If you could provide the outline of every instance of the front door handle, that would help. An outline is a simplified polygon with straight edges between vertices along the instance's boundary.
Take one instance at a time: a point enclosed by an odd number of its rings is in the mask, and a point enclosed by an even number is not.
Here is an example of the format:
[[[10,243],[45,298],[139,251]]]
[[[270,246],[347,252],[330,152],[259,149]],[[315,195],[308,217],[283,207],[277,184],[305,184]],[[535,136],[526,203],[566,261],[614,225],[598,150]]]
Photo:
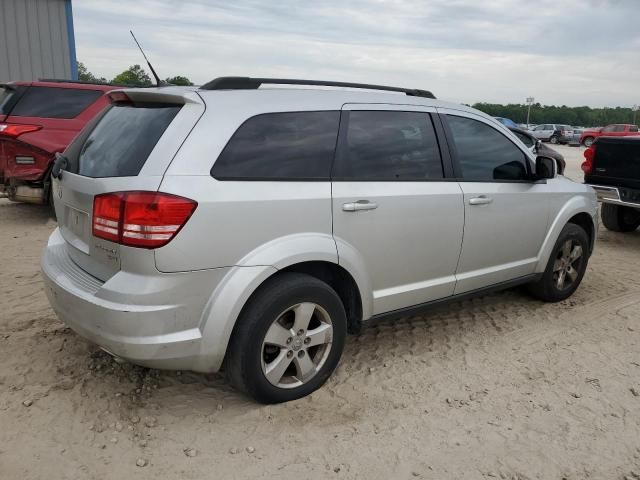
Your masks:
[[[493,202],[493,199],[488,197],[484,195],[480,195],[480,196],[472,198],[469,200],[469,204],[472,205],[482,205],[489,204]]]
[[[359,200],[355,202],[343,203],[342,210],[346,212],[351,212],[368,210],[372,210],[377,208],[379,204],[366,200]]]

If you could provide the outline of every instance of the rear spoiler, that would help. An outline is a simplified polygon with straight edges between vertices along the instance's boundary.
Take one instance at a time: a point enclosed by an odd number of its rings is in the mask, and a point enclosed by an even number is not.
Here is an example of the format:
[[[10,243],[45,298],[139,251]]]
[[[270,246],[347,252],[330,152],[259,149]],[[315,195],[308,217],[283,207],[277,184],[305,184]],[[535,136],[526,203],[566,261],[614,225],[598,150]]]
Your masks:
[[[3,88],[9,90],[16,90],[17,86],[13,84],[7,83],[0,83],[0,88]]]

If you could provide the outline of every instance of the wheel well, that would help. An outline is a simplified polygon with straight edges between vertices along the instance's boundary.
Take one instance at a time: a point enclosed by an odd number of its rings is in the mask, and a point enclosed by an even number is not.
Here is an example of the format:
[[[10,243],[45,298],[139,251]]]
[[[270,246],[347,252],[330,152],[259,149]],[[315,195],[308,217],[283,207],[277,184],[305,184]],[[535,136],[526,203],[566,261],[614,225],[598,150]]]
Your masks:
[[[579,226],[583,228],[587,234],[589,238],[590,246],[590,254],[593,250],[595,238],[595,229],[592,217],[587,213],[582,212],[573,216],[568,222]]]
[[[339,265],[328,262],[320,261],[312,261],[292,265],[278,272],[292,272],[308,274],[328,284],[334,289],[340,298],[346,311],[349,333],[358,333],[362,325],[362,305],[361,296],[357,284],[349,272]]]

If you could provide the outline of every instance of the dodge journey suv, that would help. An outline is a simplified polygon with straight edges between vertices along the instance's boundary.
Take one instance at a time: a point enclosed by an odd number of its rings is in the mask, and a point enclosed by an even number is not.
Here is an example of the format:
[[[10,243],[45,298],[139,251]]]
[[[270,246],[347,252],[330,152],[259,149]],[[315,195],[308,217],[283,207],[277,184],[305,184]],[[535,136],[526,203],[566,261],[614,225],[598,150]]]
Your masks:
[[[408,315],[441,302],[524,283],[536,297],[553,303],[571,296],[582,280],[595,240],[597,204],[592,188],[557,175],[553,159],[535,156],[505,127],[488,115],[464,106],[438,101],[427,91],[334,82],[224,77],[197,88],[166,87],[109,92],[110,105],[91,121],[54,164],[52,188],[59,226],[52,234],[41,260],[47,295],[58,316],[76,332],[116,356],[150,367],[213,372],[223,369],[232,385],[261,402],[281,402],[301,397],[321,387],[339,363],[346,335],[379,318]]]

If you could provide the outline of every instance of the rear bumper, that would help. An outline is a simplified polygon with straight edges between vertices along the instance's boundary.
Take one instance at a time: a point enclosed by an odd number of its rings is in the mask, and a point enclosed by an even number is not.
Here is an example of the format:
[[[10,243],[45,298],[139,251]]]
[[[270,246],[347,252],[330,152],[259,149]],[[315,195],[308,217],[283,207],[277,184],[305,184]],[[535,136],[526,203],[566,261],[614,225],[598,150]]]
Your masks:
[[[162,274],[144,275],[119,272],[104,283],[83,270],[72,261],[67,252],[67,245],[57,228],[51,236],[42,256],[41,267],[47,295],[52,307],[60,319],[77,333],[112,354],[142,365],[155,368],[205,371],[213,371],[217,367],[207,365],[206,359],[213,355],[224,355],[225,342],[207,342],[207,352],[202,351],[201,317],[209,297],[228,269],[224,268],[177,274]]]
[[[598,185],[589,184],[596,192],[599,202],[620,205],[640,209],[640,191],[629,189],[621,189],[617,187]]]

